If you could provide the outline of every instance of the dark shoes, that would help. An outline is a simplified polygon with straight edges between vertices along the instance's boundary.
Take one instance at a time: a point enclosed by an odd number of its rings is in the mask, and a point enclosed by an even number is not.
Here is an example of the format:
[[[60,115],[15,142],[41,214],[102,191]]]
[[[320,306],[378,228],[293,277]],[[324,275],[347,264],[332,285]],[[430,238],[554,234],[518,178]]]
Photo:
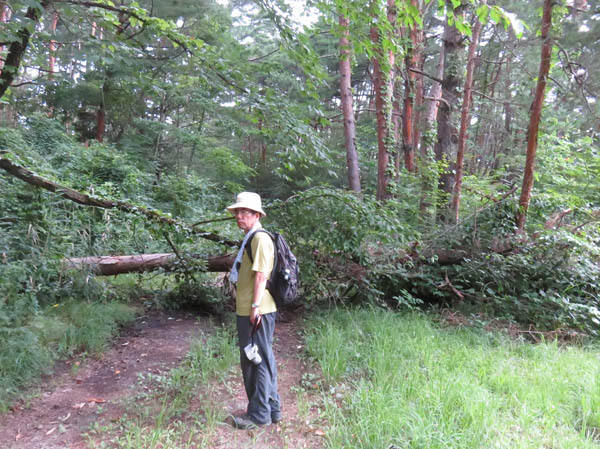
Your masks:
[[[233,416],[233,426],[239,429],[246,430],[250,430],[258,428],[272,423],[276,424],[280,422],[282,418],[280,413],[273,413],[271,416],[271,423],[257,423],[253,421],[250,417],[246,415],[238,416]]]
[[[245,430],[249,430],[256,429],[260,426],[265,425],[269,423],[262,424],[258,424],[253,421],[246,415],[240,416],[233,416],[233,426],[239,429]]]

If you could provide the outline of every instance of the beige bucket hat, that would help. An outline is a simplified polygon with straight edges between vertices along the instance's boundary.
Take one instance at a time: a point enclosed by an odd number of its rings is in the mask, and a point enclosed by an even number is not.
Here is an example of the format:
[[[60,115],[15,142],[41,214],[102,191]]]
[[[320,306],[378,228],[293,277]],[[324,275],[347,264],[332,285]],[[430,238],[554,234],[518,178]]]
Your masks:
[[[226,208],[231,212],[235,209],[244,208],[252,210],[260,213],[263,218],[267,214],[263,211],[261,203],[261,198],[259,194],[252,192],[242,192],[237,195],[235,203]]]

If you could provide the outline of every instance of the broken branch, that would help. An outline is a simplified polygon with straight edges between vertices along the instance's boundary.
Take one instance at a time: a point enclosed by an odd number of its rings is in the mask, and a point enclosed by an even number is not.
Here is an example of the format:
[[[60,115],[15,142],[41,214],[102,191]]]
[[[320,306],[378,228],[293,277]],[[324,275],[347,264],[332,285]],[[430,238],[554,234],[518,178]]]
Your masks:
[[[14,176],[30,184],[58,194],[64,198],[82,205],[110,209],[115,209],[129,213],[140,214],[152,220],[171,226],[187,230],[187,231],[205,239],[231,247],[237,247],[239,242],[226,239],[216,234],[202,230],[191,229],[188,225],[181,222],[175,219],[164,215],[155,210],[121,201],[114,201],[95,197],[61,185],[44,178],[36,175],[28,169],[16,163],[9,159],[0,157],[0,167]]]

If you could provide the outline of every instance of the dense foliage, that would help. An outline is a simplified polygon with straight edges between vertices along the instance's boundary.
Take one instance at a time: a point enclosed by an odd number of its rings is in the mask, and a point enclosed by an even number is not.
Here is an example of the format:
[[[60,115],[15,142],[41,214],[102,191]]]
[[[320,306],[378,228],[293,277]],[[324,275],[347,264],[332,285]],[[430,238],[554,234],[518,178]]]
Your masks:
[[[595,336],[600,328],[600,156],[598,142],[597,47],[592,40],[600,26],[600,11],[582,1],[578,8],[555,6],[551,79],[540,128],[534,189],[524,233],[516,228],[518,190],[523,177],[527,125],[538,58],[539,11],[526,3],[497,1],[487,6],[474,1],[398,2],[397,19],[376,2],[311,2],[302,27],[296,14],[282,2],[187,0],[152,2],[62,2],[29,0],[1,3],[0,58],[9,65],[20,33],[32,33],[19,64],[0,68],[0,158],[29,169],[37,176],[101,199],[128,202],[129,211],[80,205],[0,171],[0,339],[4,344],[0,350],[0,402],[22,382],[49,367],[55,357],[100,350],[138,301],[175,307],[192,304],[222,314],[229,301],[222,277],[204,272],[203,258],[233,250],[203,238],[202,230],[236,241],[241,235],[224,209],[239,190],[252,190],[262,194],[268,214],[263,226],[283,232],[301,261],[304,306],[317,308],[327,304],[375,304],[386,308],[454,307],[487,319],[499,318],[543,329],[575,329]],[[455,172],[454,152],[438,157],[434,150],[443,130],[427,117],[432,104],[426,94],[413,122],[421,140],[415,144],[417,170],[403,167],[402,104],[412,98],[409,74],[419,72],[424,93],[434,95],[442,29],[452,24],[461,34],[461,46],[470,34],[475,16],[483,21],[476,69],[459,220],[450,220],[449,191],[441,180]],[[64,270],[65,257],[176,252],[176,270],[106,280],[87,272]],[[377,201],[380,159],[373,65],[384,49],[396,51],[398,71],[388,119],[396,124],[386,141],[390,148],[389,199]],[[351,80],[362,193],[346,191],[347,157],[338,85],[340,54],[338,16],[343,13],[350,19]],[[417,25],[424,29],[421,66],[414,72],[404,66],[415,45],[407,30]],[[446,70],[458,81],[463,75],[464,55],[459,51]],[[86,315],[107,317],[90,336],[84,333]],[[459,117],[450,117],[448,141],[455,145]],[[138,212],[143,208],[177,222],[171,226]],[[8,87],[2,84],[11,70],[16,77]],[[372,42],[369,31],[380,37]]]

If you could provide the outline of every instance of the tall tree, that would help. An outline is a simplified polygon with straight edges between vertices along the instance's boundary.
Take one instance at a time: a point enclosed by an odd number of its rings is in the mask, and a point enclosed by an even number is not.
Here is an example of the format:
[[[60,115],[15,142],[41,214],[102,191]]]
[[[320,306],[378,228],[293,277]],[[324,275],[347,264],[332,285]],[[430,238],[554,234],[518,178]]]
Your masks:
[[[418,118],[415,113],[415,104],[418,108],[422,98],[422,91],[418,90],[417,79],[417,74],[416,70],[420,68],[421,64],[421,50],[422,30],[420,26],[415,20],[408,24],[410,45],[407,50],[405,58],[405,64],[406,72],[404,76],[404,108],[402,116],[402,136],[404,160],[407,171],[411,172],[415,172],[415,129],[418,125]],[[418,0],[410,0],[411,6],[420,14],[422,11],[422,1]]]
[[[458,224],[459,218],[460,201],[463,176],[463,165],[465,149],[467,137],[467,130],[470,120],[470,112],[473,83],[473,76],[475,64],[475,52],[479,42],[479,38],[481,27],[481,23],[477,15],[475,15],[475,24],[473,28],[470,45],[469,45],[465,84],[464,88],[460,127],[458,139],[458,146],[455,173],[455,182],[452,200],[452,210],[454,214],[454,219]]]
[[[10,9],[7,3],[3,1],[0,1],[0,23],[4,23],[8,22],[10,15]],[[0,72],[1,74],[4,64],[4,58],[2,57],[6,47],[2,42],[0,45]]]
[[[373,60],[373,81],[375,92],[375,104],[377,123],[378,161],[378,171],[377,200],[384,200],[390,197],[389,185],[391,178],[390,155],[392,146],[390,142],[393,138],[391,131],[392,103],[394,76],[395,52],[389,38],[390,30],[394,30],[397,12],[394,0],[387,0],[387,23],[383,14],[379,12],[377,3],[372,1],[371,5],[374,10],[374,22],[370,30],[370,35],[375,51],[375,56]],[[384,19],[378,22],[377,18]]]
[[[459,100],[459,89],[462,64],[461,51],[464,46],[464,39],[456,25],[457,21],[463,21],[466,5],[461,3],[454,9],[447,3],[447,19],[444,25],[443,37],[444,77],[442,81],[442,100],[439,106],[437,121],[437,141],[434,148],[436,160],[450,165],[452,155],[457,142],[457,138],[453,123],[453,113]],[[453,187],[454,177],[450,166],[439,175],[439,190],[444,193],[451,194]],[[449,204],[440,202],[441,209]],[[438,216],[442,217],[443,213],[438,209]]]
[[[356,192],[361,192],[360,175],[358,157],[356,146],[356,133],[351,80],[351,54],[349,34],[349,21],[345,14],[345,11],[340,11],[339,16],[340,36],[339,40],[340,52],[340,61],[339,65],[340,79],[340,94],[344,125],[344,131],[348,176],[349,188]]]
[[[444,74],[444,64],[445,62],[444,45],[443,41],[440,46],[436,76],[430,88],[428,100],[428,105],[425,120],[425,132],[428,132],[434,125],[437,121],[439,106],[442,100],[442,81]],[[424,146],[421,150],[425,150],[428,146]]]
[[[53,36],[50,42],[50,46],[49,65],[49,79],[52,79],[53,75],[56,71],[56,60],[57,42],[55,36],[56,31],[59,19],[59,15],[57,11],[53,11],[49,32]]]
[[[520,231],[524,229],[530,200],[534,182],[534,176],[535,162],[538,139],[538,134],[548,75],[550,67],[553,43],[550,30],[552,23],[552,9],[554,5],[554,0],[544,0],[541,27],[541,55],[535,96],[530,108],[530,119],[527,134],[527,147],[526,160],[521,193],[519,200],[519,210],[517,214],[516,221],[517,226]]]

